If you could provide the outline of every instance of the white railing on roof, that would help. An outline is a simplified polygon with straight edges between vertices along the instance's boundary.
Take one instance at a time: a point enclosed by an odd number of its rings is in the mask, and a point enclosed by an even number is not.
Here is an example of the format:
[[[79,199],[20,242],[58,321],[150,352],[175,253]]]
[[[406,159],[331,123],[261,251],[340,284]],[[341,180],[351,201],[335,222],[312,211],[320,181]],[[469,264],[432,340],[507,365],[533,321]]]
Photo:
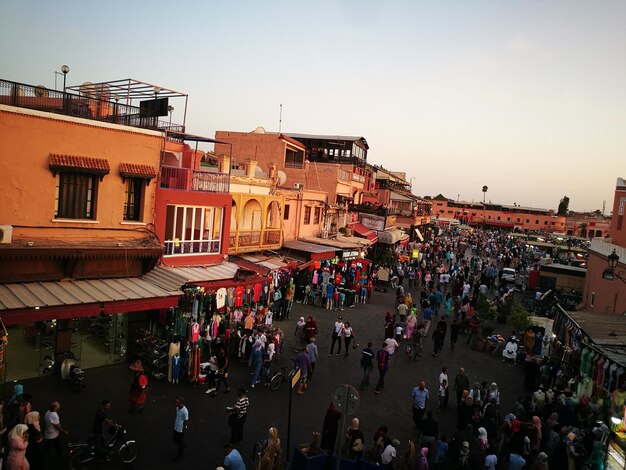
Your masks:
[[[605,256],[609,256],[613,251],[615,249],[617,255],[619,256],[620,264],[626,264],[626,248],[606,241],[598,238],[594,238],[591,243],[590,249],[597,253]]]

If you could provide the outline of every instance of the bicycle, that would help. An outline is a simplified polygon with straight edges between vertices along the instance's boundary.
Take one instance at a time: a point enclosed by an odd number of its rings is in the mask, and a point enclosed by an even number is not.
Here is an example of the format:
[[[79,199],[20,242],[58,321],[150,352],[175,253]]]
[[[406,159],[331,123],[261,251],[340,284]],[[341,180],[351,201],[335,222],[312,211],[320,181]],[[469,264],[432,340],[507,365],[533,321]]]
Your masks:
[[[280,371],[275,371],[271,370],[266,374],[265,379],[265,386],[269,387],[270,391],[277,391],[285,381],[286,382],[290,381],[296,371],[295,360],[294,363],[293,367],[289,371],[289,367],[285,366],[281,366]]]
[[[70,443],[68,446],[70,450],[69,455],[69,468],[72,470],[78,470],[88,468],[91,463],[95,460],[107,460],[110,454],[118,443],[122,443],[117,450],[117,455],[124,464],[131,464],[136,458],[138,453],[137,448],[136,441],[132,440],[127,440],[125,437],[127,430],[121,425],[116,424],[109,429],[109,433],[114,435],[101,451],[97,451],[95,442]]]

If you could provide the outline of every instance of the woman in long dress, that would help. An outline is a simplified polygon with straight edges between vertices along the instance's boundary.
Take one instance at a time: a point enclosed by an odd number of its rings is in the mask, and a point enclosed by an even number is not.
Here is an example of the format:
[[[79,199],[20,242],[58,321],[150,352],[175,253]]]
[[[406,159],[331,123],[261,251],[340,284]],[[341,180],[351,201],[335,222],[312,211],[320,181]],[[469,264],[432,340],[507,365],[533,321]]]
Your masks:
[[[269,430],[268,439],[265,441],[263,449],[261,452],[257,468],[257,470],[277,470],[282,468],[281,455],[281,445],[278,433],[278,429],[272,425]]]
[[[11,431],[8,436],[10,449],[5,466],[6,470],[29,470],[30,466],[25,455],[28,444],[28,427],[24,424],[17,424]]]

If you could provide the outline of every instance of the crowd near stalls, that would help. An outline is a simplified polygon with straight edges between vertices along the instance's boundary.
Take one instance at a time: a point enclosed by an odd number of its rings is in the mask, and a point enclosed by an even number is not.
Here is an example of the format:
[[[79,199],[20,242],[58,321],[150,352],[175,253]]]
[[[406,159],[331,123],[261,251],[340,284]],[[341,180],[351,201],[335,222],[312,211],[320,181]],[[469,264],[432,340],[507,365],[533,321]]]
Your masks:
[[[614,359],[609,359],[583,341],[579,329],[565,313],[552,318],[534,318],[519,331],[485,320],[490,316],[481,314],[481,302],[485,301],[496,309],[500,302],[505,302],[518,290],[527,289],[524,274],[536,268],[540,260],[534,247],[523,238],[496,231],[458,231],[453,229],[428,243],[411,243],[392,266],[374,268],[374,273],[387,267],[395,293],[395,304],[385,318],[386,343],[394,340],[396,332],[401,332],[405,353],[417,361],[425,352],[436,356],[446,344],[453,350],[461,334],[466,342],[482,346],[476,350],[484,350],[518,366],[524,377],[525,390],[521,390],[512,409],[501,409],[497,382],[486,371],[481,373],[486,380],[470,383],[462,369],[454,375],[444,367],[435,386],[418,385],[413,391],[414,409],[413,417],[418,433],[414,461],[405,463],[406,468],[468,468],[604,468],[611,416],[606,410],[612,409],[614,426],[624,431],[623,367]],[[457,397],[457,429],[439,430],[434,415],[427,413],[426,397],[443,409],[449,406],[450,391]],[[619,433],[610,441],[609,458],[614,468],[624,468]],[[541,303],[546,293],[535,291],[536,301]],[[491,334],[494,328],[502,330],[502,334]]]
[[[427,242],[412,242],[399,250],[393,264],[373,267],[367,259],[320,259],[292,268],[278,270],[265,277],[242,278],[229,285],[187,285],[178,307],[164,311],[152,329],[138,333],[131,367],[136,373],[129,392],[130,410],[142,412],[150,380],[167,379],[174,387],[191,382],[205,383],[204,391],[211,396],[230,391],[229,370],[237,361],[250,368],[250,385],[238,388],[234,406],[230,407],[231,442],[223,448],[226,468],[243,468],[242,451],[235,448],[243,439],[243,428],[249,403],[245,390],[271,384],[275,361],[282,353],[292,359],[300,377],[294,393],[304,394],[322,355],[317,348],[329,348],[331,357],[340,353],[361,366],[363,374],[357,387],[364,393],[385,394],[385,376],[400,355],[410,364],[438,357],[446,348],[453,352],[460,340],[473,346],[472,354],[493,354],[489,359],[510,362],[525,378],[525,389],[503,401],[496,375],[486,367],[482,370],[449,370],[443,363],[435,381],[418,383],[408,394],[412,403],[410,418],[415,429],[410,438],[390,433],[393,423],[376,423],[374,436],[366,435],[358,416],[349,420],[345,429],[341,429],[342,412],[331,403],[310,442],[299,446],[291,462],[297,468],[317,468],[315,462],[327,463],[332,456],[344,459],[343,468],[446,469],[566,469],[602,468],[607,456],[615,469],[624,460],[620,441],[624,426],[623,366],[615,356],[598,346],[570,315],[560,311],[553,319],[538,319],[515,332],[486,315],[513,297],[516,289],[524,289],[524,273],[537,267],[536,252],[519,238],[494,230],[450,230]],[[382,272],[387,278],[386,312],[380,312],[382,345],[364,344],[349,357],[358,346],[350,322],[344,322],[341,311],[369,301]],[[31,424],[30,396],[18,384],[5,406],[5,448],[14,450],[12,459],[19,459],[24,439],[21,426]],[[268,436],[255,451],[255,467],[263,469],[283,468],[287,456],[276,427],[268,423]],[[319,344],[314,313],[324,310],[337,310],[330,344]],[[183,399],[177,401],[175,440],[181,458],[188,415]],[[51,444],[40,446],[46,434],[27,446],[32,450],[62,454]],[[455,409],[456,424],[448,429],[439,425],[438,417]],[[285,334],[296,336],[297,353],[284,349]],[[52,402],[47,422],[58,421],[59,403]],[[311,313],[298,318],[291,318],[294,303]],[[615,432],[609,442],[611,417]]]

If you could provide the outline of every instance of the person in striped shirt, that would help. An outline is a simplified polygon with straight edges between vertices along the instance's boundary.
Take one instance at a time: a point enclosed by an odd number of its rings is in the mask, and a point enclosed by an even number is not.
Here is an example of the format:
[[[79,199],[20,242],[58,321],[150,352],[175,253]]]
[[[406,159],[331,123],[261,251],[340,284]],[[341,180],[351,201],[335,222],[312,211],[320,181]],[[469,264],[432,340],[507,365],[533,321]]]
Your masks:
[[[249,405],[249,401],[244,388],[238,388],[238,398],[233,407],[228,407],[227,410],[231,413],[228,420],[229,425],[231,429],[231,435],[230,444],[239,444],[243,439],[243,429],[247,415],[247,410]]]

